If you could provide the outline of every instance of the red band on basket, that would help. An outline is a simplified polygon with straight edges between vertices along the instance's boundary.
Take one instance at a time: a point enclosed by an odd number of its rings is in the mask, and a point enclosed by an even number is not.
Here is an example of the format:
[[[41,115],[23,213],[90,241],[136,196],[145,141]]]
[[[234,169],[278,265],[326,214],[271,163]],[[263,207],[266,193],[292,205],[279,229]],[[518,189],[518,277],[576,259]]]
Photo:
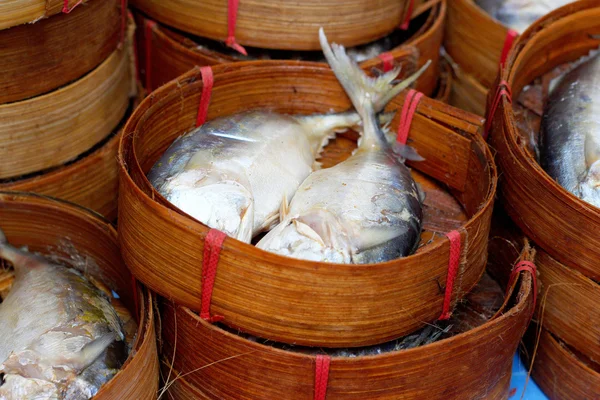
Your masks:
[[[413,117],[420,101],[423,96],[423,93],[418,92],[412,89],[408,93],[405,99],[401,114],[400,122],[398,127],[397,136],[397,142],[403,144],[407,143],[409,133],[412,122]]]
[[[84,1],[82,0],[80,0],[74,5],[70,8],[69,7],[69,0],[64,0],[63,5],[62,12],[66,14],[68,14],[72,11],[79,5]]]
[[[387,52],[385,52],[378,55],[378,58],[382,60],[383,64],[383,72],[387,72],[393,69],[393,64],[394,58],[391,53]]]
[[[212,296],[221,249],[227,234],[215,229],[211,229],[208,233],[205,239],[204,247],[202,271],[202,280],[201,309],[200,316],[201,318],[210,322],[217,322],[224,319],[222,316],[210,316],[210,309]]]
[[[326,400],[326,395],[328,383],[329,370],[331,358],[325,355],[316,355],[315,381],[315,389],[314,400]]]
[[[403,22],[400,26],[400,29],[404,30],[408,30],[412,16],[414,5],[414,0],[410,0],[407,12],[405,18]]]
[[[122,44],[125,40],[125,34],[127,22],[127,17],[128,13],[126,12],[127,10],[127,0],[121,0],[121,42]]]
[[[235,38],[235,33],[237,17],[237,13],[239,4],[239,0],[228,0],[228,36],[225,43],[229,47],[235,50],[244,55],[248,55],[246,51],[240,44],[238,44]]]
[[[518,36],[519,35],[517,31],[510,29],[509,29],[506,36],[503,48],[500,59],[500,65],[503,66],[508,56],[508,55],[513,43]]]
[[[206,120],[209,105],[212,92],[213,82],[214,82],[212,70],[210,66],[205,66],[200,69],[203,85],[197,116],[196,127],[202,126]]]
[[[533,284],[533,292],[534,290],[533,297],[533,309],[535,310],[536,303],[537,299],[537,276],[536,272],[537,268],[533,262],[527,261],[520,261],[517,265],[513,270],[511,274],[507,288],[508,291],[512,286],[520,273],[525,271],[529,272],[532,276]]]
[[[145,32],[144,36],[145,40],[145,56],[146,60],[145,67],[145,83],[146,89],[149,93],[152,89],[151,73],[152,59],[152,41],[153,31],[157,24],[153,21],[145,18]]]
[[[132,273],[131,275],[132,281],[133,297],[136,315],[137,315],[139,320],[139,302],[137,286],[137,281],[134,275]]]
[[[438,320],[446,320],[450,318],[451,314],[450,309],[454,284],[459,268],[461,252],[461,237],[459,231],[451,231],[446,235],[450,241],[450,252],[448,269],[442,313]]]
[[[497,109],[500,103],[500,100],[504,95],[511,104],[512,102],[512,93],[509,85],[507,81],[502,80],[499,84],[493,99],[492,105],[487,116],[487,118],[483,134],[483,139],[487,140],[492,123],[494,117]]]

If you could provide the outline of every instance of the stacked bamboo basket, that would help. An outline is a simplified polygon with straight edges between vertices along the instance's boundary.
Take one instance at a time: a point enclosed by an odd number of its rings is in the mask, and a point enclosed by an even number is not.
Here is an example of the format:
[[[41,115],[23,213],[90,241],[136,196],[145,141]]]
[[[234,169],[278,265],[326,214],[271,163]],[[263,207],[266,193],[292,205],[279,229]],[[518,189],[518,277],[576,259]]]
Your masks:
[[[131,106],[131,99],[135,92],[132,77],[132,47],[133,27],[127,17],[126,2],[119,0],[91,0],[84,3],[57,1],[18,1],[0,4],[0,142],[0,190],[31,191],[66,199],[90,208],[113,220],[116,215],[118,179],[116,160],[119,128]]]
[[[361,45],[361,66],[366,70],[376,69],[387,70],[398,64],[408,53],[412,53],[420,66],[432,59],[432,66],[419,80],[416,89],[445,102],[449,99],[452,75],[448,64],[440,62],[440,50],[447,11],[446,0],[418,0],[384,1],[374,7],[367,1],[320,1],[304,2],[300,8],[295,2],[241,1],[236,13],[222,1],[204,2],[186,2],[138,0],[131,3],[137,8],[136,22],[142,29],[137,30],[137,49],[141,79],[149,93],[194,67],[254,59],[281,59],[300,58],[308,60],[318,60],[323,58],[316,39],[318,28],[322,25],[331,40],[349,46]],[[230,39],[234,28],[236,41],[248,47],[248,57],[242,54],[246,49],[235,50],[213,40],[227,41],[229,28]],[[237,18],[234,23],[231,19],[232,11]],[[273,9],[286,9],[284,14]],[[343,16],[338,12],[343,9]]]
[[[597,1],[586,0],[570,4],[544,17],[527,30],[516,42],[496,82],[495,95],[488,98],[488,118],[492,120],[491,129],[492,145],[497,152],[497,161],[502,174],[500,189],[503,206],[516,225],[537,245],[536,262],[539,268],[542,290],[541,298],[529,340],[528,354],[533,362],[533,377],[551,399],[591,399],[600,397],[600,337],[598,307],[600,296],[598,260],[600,256],[596,241],[600,227],[600,210],[571,194],[548,176],[537,162],[534,143],[539,140],[540,121],[550,81],[571,65],[600,46],[600,7]]]

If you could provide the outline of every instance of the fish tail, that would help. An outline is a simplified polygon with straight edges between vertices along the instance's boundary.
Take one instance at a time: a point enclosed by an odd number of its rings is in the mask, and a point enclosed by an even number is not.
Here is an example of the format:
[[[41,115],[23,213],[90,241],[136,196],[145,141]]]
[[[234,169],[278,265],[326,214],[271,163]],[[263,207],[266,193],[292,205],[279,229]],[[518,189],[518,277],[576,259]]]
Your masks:
[[[0,228],[0,259],[8,261],[12,264],[17,274],[22,270],[33,268],[41,262],[42,263],[45,261],[39,257],[16,248],[8,243],[6,236]]]

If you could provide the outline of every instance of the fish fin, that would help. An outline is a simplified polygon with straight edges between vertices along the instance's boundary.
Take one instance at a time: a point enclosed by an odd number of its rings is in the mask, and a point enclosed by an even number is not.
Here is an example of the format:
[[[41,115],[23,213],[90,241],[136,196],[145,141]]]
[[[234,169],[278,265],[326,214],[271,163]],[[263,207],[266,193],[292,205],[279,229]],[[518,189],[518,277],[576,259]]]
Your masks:
[[[280,208],[279,217],[280,221],[283,221],[288,214],[289,212],[289,205],[287,195],[287,193],[284,193]]]
[[[116,338],[114,333],[113,333],[103,335],[89,343],[84,346],[79,353],[77,361],[82,369],[87,367],[105,351],[105,350]]]
[[[426,192],[423,190],[422,185],[417,182],[415,182],[418,196],[421,203],[425,203],[424,202],[426,198]]]
[[[419,155],[417,151],[412,147],[408,145],[400,143],[395,141],[392,145],[393,154],[397,156],[400,160],[400,161],[404,162],[404,160],[417,161],[425,161],[425,158]]]
[[[322,163],[318,161],[314,161],[312,165],[312,170],[315,171],[322,169]]]
[[[392,121],[396,113],[396,110],[393,111],[381,113],[378,115],[379,123],[383,131],[389,131]]]
[[[372,104],[373,112],[378,113],[382,111],[389,101],[411,85],[422,75],[429,66],[432,60],[430,60],[421,68],[416,72],[393,87],[393,82],[397,77],[400,71],[398,67],[376,78],[372,78],[366,75],[358,65],[358,64],[348,57],[343,46],[333,43],[330,47],[322,27],[319,30],[320,43],[324,54],[328,62],[359,114],[364,118],[365,114],[365,105]]]
[[[294,218],[293,222],[298,233],[307,237],[317,242],[322,246],[326,246],[321,236],[311,227],[309,225],[295,219]]]
[[[250,243],[252,239],[254,232],[254,200],[252,199],[249,205],[242,213],[239,228],[237,234],[235,238],[246,243]]]
[[[12,264],[16,274],[18,274],[22,271],[34,268],[39,265],[48,263],[44,258],[16,248],[8,243],[7,239],[4,233],[0,229],[0,258],[8,261]]]

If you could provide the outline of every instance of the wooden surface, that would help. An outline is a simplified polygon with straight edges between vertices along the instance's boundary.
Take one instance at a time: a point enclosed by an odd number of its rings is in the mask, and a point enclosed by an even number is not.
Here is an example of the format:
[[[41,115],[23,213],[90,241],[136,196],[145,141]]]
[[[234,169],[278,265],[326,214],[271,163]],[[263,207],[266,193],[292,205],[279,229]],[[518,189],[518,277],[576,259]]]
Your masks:
[[[83,6],[79,7],[69,14],[56,15],[33,24],[28,24],[0,31],[0,88],[0,104],[22,100],[48,92],[78,79],[96,67],[114,51],[121,40],[121,10],[119,0],[94,0]]]
[[[508,213],[526,235],[555,259],[595,280],[600,279],[600,269],[598,263],[600,256],[600,244],[597,233],[600,228],[600,210],[569,193],[546,174],[531,153],[529,142],[523,138],[530,136],[528,132],[522,132],[514,107],[503,98],[495,115],[491,133],[491,145],[497,152],[496,158],[501,172],[501,196]],[[600,35],[600,8],[597,2],[591,0],[578,2],[549,14],[523,34],[514,47],[502,76],[512,87],[513,99],[518,99],[524,87],[558,66],[577,59],[600,45],[600,41],[592,35]],[[513,102],[518,108],[521,100]],[[529,97],[528,104],[536,103]],[[536,102],[542,103],[543,99]]]
[[[434,238],[413,256],[373,265],[343,265],[295,260],[269,253],[230,238],[224,240],[212,300],[212,313],[225,316],[225,324],[280,341],[334,347],[382,342],[412,331],[440,316],[449,257],[449,241],[442,233],[459,228],[464,245],[460,275],[454,293],[454,301],[471,289],[483,272],[487,254],[487,239],[496,179],[490,153],[480,137],[482,119],[426,98],[421,103],[413,120],[410,137],[411,143],[427,161],[411,165],[440,183],[425,185],[429,195],[426,220]],[[199,71],[195,69],[147,97],[129,120],[120,146],[121,176],[119,207],[119,230],[124,258],[137,277],[163,296],[196,310],[200,307],[201,270],[204,238],[208,229],[167,202],[148,183],[145,174],[174,139],[194,126],[202,86]],[[275,62],[225,64],[214,68],[215,78],[207,119],[255,108],[266,108],[285,113],[312,113],[331,109],[341,111],[349,108],[350,104],[330,69],[319,63]],[[399,109],[403,104],[405,95],[401,94],[390,104],[389,109]],[[452,199],[439,185],[451,186]],[[400,116],[398,112],[392,126],[397,128]],[[469,218],[466,222],[456,203]],[[347,141],[346,156],[353,145]],[[323,160],[333,159],[328,153]]]
[[[15,246],[28,246],[29,250],[53,255],[65,260],[86,260],[72,266],[81,269],[85,268],[85,272],[102,282],[117,293],[123,303],[138,322],[138,330],[132,352],[120,372],[100,390],[94,399],[149,399],[155,399],[158,383],[158,363],[155,340],[153,300],[148,291],[140,286],[136,288],[139,301],[139,309],[135,307],[131,276],[120,256],[117,234],[108,221],[103,220],[81,207],[31,194],[0,192],[0,227],[5,233],[10,243]]]
[[[286,0],[275,3],[265,0],[244,0],[239,2],[235,35],[237,40],[241,45],[261,48],[299,50],[320,50],[318,39],[318,27],[323,27],[329,39],[347,47],[371,42],[388,34],[401,23],[408,8],[409,0],[379,0],[375,3],[364,0],[309,0],[301,2]],[[227,2],[220,0],[207,0],[200,2],[192,0],[132,0],[131,4],[152,18],[164,24],[195,35],[225,42],[228,32],[227,19]],[[423,6],[426,0],[415,0],[416,11]]]
[[[123,49],[114,52],[99,66],[83,78],[57,90],[28,100],[0,105],[0,139],[2,143],[0,150],[0,178],[14,178],[61,165],[75,158],[90,149],[109,135],[116,127],[123,117],[129,105],[129,98],[131,86],[130,67],[127,51]]]

